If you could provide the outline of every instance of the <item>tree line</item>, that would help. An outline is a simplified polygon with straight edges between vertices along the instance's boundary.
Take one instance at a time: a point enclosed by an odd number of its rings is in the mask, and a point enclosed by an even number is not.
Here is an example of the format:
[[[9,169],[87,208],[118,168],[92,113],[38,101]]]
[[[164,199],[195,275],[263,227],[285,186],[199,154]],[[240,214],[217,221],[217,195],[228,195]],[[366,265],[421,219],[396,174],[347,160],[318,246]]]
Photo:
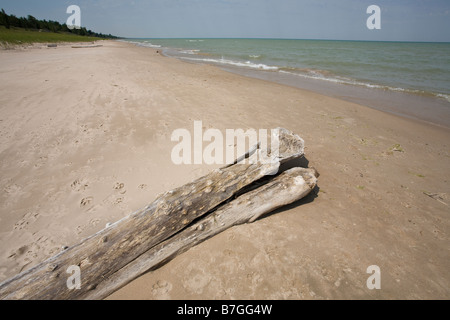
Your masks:
[[[110,34],[106,35],[101,33],[97,33],[82,27],[79,29],[69,29],[65,23],[61,25],[58,21],[46,20],[39,20],[32,16],[28,14],[27,18],[23,17],[17,17],[13,14],[9,15],[1,8],[0,15],[0,25],[5,26],[8,30],[12,27],[21,28],[29,30],[40,30],[49,32],[60,33],[70,33],[83,36],[87,36],[103,38],[108,39],[119,38]]]

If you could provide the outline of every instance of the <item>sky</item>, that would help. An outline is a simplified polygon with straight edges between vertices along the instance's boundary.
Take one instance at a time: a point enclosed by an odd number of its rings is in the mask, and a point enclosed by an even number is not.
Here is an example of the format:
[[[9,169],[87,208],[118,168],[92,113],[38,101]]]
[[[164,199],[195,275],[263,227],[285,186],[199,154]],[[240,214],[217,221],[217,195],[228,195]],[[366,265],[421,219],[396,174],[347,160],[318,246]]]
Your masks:
[[[68,5],[78,5],[81,10],[81,25],[92,31],[132,38],[265,38],[310,39],[361,40],[388,41],[431,41],[450,42],[450,0],[89,0],[0,0],[0,6],[9,14],[13,14],[19,17],[31,15],[39,19],[54,20],[65,23],[70,15],[66,13]],[[367,29],[366,21],[371,15],[366,12],[369,5],[377,5],[380,9],[380,29]]]

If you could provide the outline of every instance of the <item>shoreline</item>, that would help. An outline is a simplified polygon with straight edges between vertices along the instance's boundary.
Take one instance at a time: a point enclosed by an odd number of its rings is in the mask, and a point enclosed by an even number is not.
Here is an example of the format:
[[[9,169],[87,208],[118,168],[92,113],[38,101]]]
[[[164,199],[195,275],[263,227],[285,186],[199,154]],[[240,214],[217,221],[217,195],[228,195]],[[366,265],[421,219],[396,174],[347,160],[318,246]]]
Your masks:
[[[210,172],[216,166],[200,165],[175,165],[169,160],[172,148],[171,133],[178,128],[192,129],[194,120],[202,120],[204,128],[267,128],[284,127],[300,135],[305,141],[305,161],[320,172],[318,193],[306,201],[289,206],[251,224],[231,228],[185,252],[160,268],[145,274],[111,295],[109,299],[444,299],[450,298],[447,245],[450,223],[447,212],[450,201],[449,129],[415,121],[309,91],[230,73],[213,66],[192,64],[166,57],[144,48],[116,41],[104,41],[102,47],[83,49],[61,47],[49,49],[1,52],[0,75],[3,85],[0,89],[0,192],[0,241],[0,282],[56,254],[64,246],[70,246],[152,202],[156,196]],[[368,275],[365,270],[372,265],[381,266],[382,290],[369,290],[365,285]],[[439,201],[424,193],[440,195]]]
[[[326,83],[322,80],[308,79],[298,79],[298,76],[285,76],[278,74],[274,75],[266,71],[260,71],[244,70],[228,68],[222,68],[223,70],[247,76],[297,88],[310,91],[330,97],[358,104],[394,115],[413,120],[445,128],[450,128],[450,103],[439,98],[431,97],[404,92],[396,92],[380,89],[359,87],[355,85],[332,83]],[[423,105],[428,105],[424,110]]]

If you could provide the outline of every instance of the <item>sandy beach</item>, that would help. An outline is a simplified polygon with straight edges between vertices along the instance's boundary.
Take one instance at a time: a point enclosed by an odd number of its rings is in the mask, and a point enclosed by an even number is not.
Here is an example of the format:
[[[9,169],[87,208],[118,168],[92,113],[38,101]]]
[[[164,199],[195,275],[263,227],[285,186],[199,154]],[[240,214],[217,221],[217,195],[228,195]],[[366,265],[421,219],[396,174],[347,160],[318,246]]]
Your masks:
[[[227,128],[262,129],[285,127],[305,139],[305,163],[317,169],[320,175],[317,189],[310,196],[250,224],[233,227],[180,255],[160,268],[145,274],[111,295],[109,299],[450,299],[450,257],[449,246],[450,218],[450,128],[404,118],[360,105],[292,87],[230,73],[213,66],[192,64],[163,56],[154,49],[138,47],[124,42],[102,41],[102,47],[74,48],[69,45],[0,51],[0,282],[32,267],[63,250],[150,203],[160,194],[206,174],[220,165],[175,165],[171,160],[171,152],[176,143],[171,141],[171,133],[178,128],[193,130],[194,121],[202,121],[204,128],[216,128],[224,132]],[[381,290],[367,289],[367,267],[377,265],[381,272]]]

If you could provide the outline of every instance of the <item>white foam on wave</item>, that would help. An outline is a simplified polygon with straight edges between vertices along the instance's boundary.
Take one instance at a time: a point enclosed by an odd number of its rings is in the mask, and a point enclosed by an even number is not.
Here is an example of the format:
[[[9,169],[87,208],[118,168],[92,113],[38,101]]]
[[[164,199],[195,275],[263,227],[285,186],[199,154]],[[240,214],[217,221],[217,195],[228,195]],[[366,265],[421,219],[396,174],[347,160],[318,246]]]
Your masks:
[[[145,43],[140,45],[144,47],[157,48],[161,48],[161,45],[156,45],[149,43]]]
[[[299,73],[282,70],[279,70],[280,73],[290,74],[292,75],[310,79],[321,80],[336,83],[350,85],[360,86],[372,89],[390,90],[389,91],[408,93],[422,95],[430,95],[450,102],[450,95],[427,92],[423,90],[411,89],[407,89],[398,87],[394,87],[364,82],[359,81],[352,79],[336,76],[325,76],[319,71],[312,70],[308,70],[307,73]]]
[[[155,48],[161,48],[161,45],[155,45],[151,43],[148,41],[142,41],[144,42],[136,41],[125,41],[133,44],[134,44],[138,46],[144,47]]]
[[[185,54],[195,55],[196,54],[201,51],[199,50],[193,49],[191,50],[181,50],[180,53]]]
[[[437,94],[435,95],[439,98],[441,98],[447,101],[448,102],[450,102],[450,95],[446,94]]]
[[[248,68],[264,70],[269,71],[275,71],[279,70],[279,68],[274,66],[270,66],[263,64],[257,64],[250,61],[242,62],[225,59],[221,59],[203,58],[204,59],[196,58],[189,58],[185,57],[181,59],[198,61],[202,62],[219,63],[217,64],[231,65],[241,67],[248,67]]]
[[[297,76],[310,79],[322,80],[336,83],[349,84],[357,84],[353,81],[349,79],[341,78],[326,77],[317,71],[309,70],[308,73],[297,73],[283,70],[279,70],[280,73],[283,73]]]

